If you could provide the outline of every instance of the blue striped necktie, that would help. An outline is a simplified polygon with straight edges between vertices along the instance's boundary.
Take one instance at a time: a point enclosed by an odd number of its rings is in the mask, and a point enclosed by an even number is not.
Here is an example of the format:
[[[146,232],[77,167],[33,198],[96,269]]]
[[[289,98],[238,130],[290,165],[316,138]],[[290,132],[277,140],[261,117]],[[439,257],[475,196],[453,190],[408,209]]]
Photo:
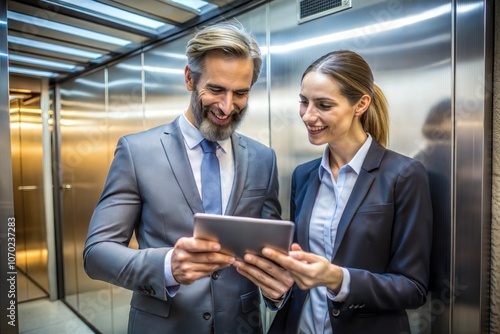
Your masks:
[[[205,213],[221,214],[222,212],[221,187],[219,160],[216,155],[217,143],[203,139],[200,144],[204,153],[201,166],[202,201]]]

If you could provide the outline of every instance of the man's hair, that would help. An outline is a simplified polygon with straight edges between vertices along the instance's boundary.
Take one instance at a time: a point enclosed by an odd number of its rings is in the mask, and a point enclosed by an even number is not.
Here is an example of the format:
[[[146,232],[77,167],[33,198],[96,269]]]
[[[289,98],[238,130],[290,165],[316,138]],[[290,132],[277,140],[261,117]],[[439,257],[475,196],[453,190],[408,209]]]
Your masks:
[[[195,36],[189,41],[186,47],[186,53],[191,74],[196,83],[204,70],[206,54],[210,51],[222,51],[229,56],[242,59],[249,58],[253,59],[254,68],[251,86],[257,81],[262,67],[262,61],[260,49],[253,35],[245,30],[241,24],[236,19],[229,22],[227,21],[208,26],[197,32]]]

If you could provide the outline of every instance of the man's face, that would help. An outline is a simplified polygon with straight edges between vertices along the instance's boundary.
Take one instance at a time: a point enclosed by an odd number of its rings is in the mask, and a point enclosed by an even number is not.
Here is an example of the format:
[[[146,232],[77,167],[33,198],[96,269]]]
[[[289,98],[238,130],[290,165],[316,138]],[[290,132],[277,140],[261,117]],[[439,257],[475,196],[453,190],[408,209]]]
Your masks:
[[[186,117],[198,128],[205,138],[213,141],[227,139],[240,124],[246,112],[253,73],[253,62],[250,58],[246,59],[239,59],[231,58],[219,51],[213,51],[206,55],[205,64],[205,70],[196,83],[192,78],[189,69],[186,69],[186,85],[188,90],[192,91],[191,104]]]

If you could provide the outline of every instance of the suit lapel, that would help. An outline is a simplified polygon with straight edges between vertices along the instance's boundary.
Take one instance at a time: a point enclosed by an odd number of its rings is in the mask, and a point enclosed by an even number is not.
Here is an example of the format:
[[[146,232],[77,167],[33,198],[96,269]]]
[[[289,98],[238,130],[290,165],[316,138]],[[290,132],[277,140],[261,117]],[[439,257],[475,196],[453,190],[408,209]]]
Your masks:
[[[247,174],[248,172],[248,151],[246,141],[236,133],[231,136],[233,154],[233,158],[235,166],[235,171],[232,189],[228,202],[225,213],[227,215],[233,215],[236,210],[239,201],[243,192]]]
[[[179,119],[178,117],[174,122],[170,123],[165,126],[165,130],[161,138],[162,143],[166,157],[168,160],[175,178],[184,195],[185,200],[186,200],[194,213],[199,212],[203,212],[203,205],[199,194],[197,188],[191,168],[187,168],[190,164],[185,147],[184,140],[180,129],[178,125]]]
[[[333,249],[331,262],[333,261],[347,229],[353,218],[370,189],[373,182],[374,182],[376,175],[373,171],[379,168],[383,156],[385,152],[384,148],[374,140],[373,140],[353,189],[347,203],[339,223]]]

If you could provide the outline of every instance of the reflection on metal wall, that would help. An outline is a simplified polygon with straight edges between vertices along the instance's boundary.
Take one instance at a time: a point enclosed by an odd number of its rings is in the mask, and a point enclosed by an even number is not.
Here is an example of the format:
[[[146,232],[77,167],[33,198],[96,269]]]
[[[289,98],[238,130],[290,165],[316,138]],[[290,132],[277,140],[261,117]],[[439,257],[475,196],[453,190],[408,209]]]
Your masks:
[[[110,292],[101,294],[98,300],[90,292],[97,289],[109,289],[108,285],[102,282],[90,280],[84,271],[82,254],[89,221],[105,180],[105,171],[109,166],[106,121],[104,72],[100,71],[69,83],[60,89],[61,109],[60,129],[61,143],[60,152],[61,156],[60,171],[61,177],[62,221],[62,244],[63,250],[65,299],[75,310],[82,314],[100,330],[106,333],[110,332],[111,304]]]
[[[12,100],[10,112],[11,118],[12,164],[13,177],[14,205],[17,229],[17,267],[34,283],[24,280],[23,285],[19,287],[18,301],[33,299],[46,296],[49,290],[48,275],[48,254],[43,189],[42,156],[43,152],[42,143],[42,118],[40,104],[40,93],[33,93]]]
[[[0,161],[0,192],[1,196],[0,215],[0,244],[2,257],[0,263],[1,268],[10,268],[14,269],[15,263],[13,249],[8,250],[10,246],[14,247],[13,243],[13,239],[9,239],[9,233],[15,233],[15,222],[13,202],[12,179],[12,161],[9,153],[11,149],[9,109],[9,79],[7,31],[7,13],[6,2],[0,2],[0,82],[3,82],[0,86],[0,150],[4,155]],[[8,291],[4,298],[0,298],[0,315],[2,319],[0,322],[0,332],[5,333],[17,333],[19,328],[19,322],[16,318],[17,312],[17,306],[16,281],[11,279],[18,276],[3,269],[0,273],[0,278],[2,282],[3,291]]]
[[[355,1],[349,9],[300,24],[297,20],[295,1],[276,0],[237,17],[257,38],[262,47],[264,62],[263,73],[251,92],[249,113],[239,131],[274,148],[277,153],[280,178],[280,199],[284,209],[283,218],[289,218],[290,173],[298,164],[320,156],[324,148],[312,146],[298,114],[298,94],[301,74],[311,61],[333,49],[351,49],[361,54],[373,68],[376,82],[385,92],[389,102],[391,122],[389,148],[421,160],[428,169],[431,182],[435,224],[430,302],[418,310],[409,312],[413,333],[457,333],[480,332],[480,300],[486,283],[478,281],[475,276],[485,272],[484,266],[471,275],[470,281],[479,284],[471,290],[470,312],[464,312],[460,317],[469,321],[468,332],[451,324],[452,305],[460,297],[451,285],[455,260],[462,270],[471,272],[464,252],[475,247],[481,249],[482,238],[477,234],[455,254],[453,234],[454,224],[453,190],[455,177],[461,189],[472,179],[453,170],[456,149],[460,150],[457,156],[467,158],[482,147],[467,147],[469,135],[479,134],[475,143],[482,143],[484,132],[461,127],[456,148],[453,125],[454,113],[454,8],[452,2],[444,0]],[[101,70],[61,85],[61,146],[63,190],[63,220],[66,298],[81,314],[102,332],[123,333],[127,317],[130,292],[87,278],[82,267],[82,249],[93,208],[101,191],[118,137],[169,122],[186,109],[190,94],[185,88],[183,74],[185,64],[184,51],[189,34]],[[471,219],[479,214],[485,202],[477,201],[471,213]],[[469,202],[458,195],[458,206],[466,207]],[[458,231],[465,231],[471,224],[463,220]],[[466,72],[460,82],[472,81]],[[476,169],[479,180],[484,182],[484,174]],[[463,242],[467,237],[464,232],[458,236]],[[484,112],[484,106],[480,104],[476,112]],[[464,36],[464,43],[476,39]],[[486,158],[480,154],[477,158],[482,161]],[[484,125],[479,117],[476,124]]]
[[[452,318],[452,331],[462,333],[487,332],[489,320],[489,299],[491,195],[491,167],[492,81],[492,30],[488,28],[492,21],[493,1],[469,1],[457,0],[456,5],[456,29],[455,104],[455,117],[456,173],[457,181],[455,190],[456,214],[453,236],[455,251],[452,265],[454,275],[451,282],[451,292],[455,300]]]

